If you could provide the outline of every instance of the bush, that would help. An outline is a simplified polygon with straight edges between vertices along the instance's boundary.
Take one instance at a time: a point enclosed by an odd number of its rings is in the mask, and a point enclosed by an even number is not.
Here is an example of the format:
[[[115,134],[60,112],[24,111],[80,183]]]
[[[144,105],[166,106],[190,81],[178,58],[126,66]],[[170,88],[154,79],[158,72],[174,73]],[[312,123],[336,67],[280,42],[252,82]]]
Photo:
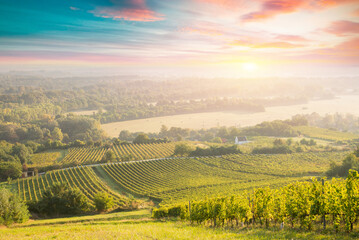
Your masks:
[[[7,180],[9,177],[13,179],[15,179],[21,177],[22,173],[22,167],[20,163],[16,162],[3,162],[1,163],[0,164],[0,180],[3,181]]]
[[[24,222],[28,220],[30,215],[26,205],[22,202],[18,196],[12,194],[9,190],[5,189],[0,189],[0,224],[7,225],[7,226],[13,223],[20,223]]]
[[[37,202],[30,203],[30,210],[47,216],[72,215],[80,214],[89,210],[89,206],[86,198],[80,190],[76,189],[72,189],[66,184],[60,183],[56,183],[48,189],[43,192],[43,195],[41,200]]]
[[[100,192],[95,196],[94,200],[97,211],[101,212],[106,211],[112,208],[114,204],[114,201],[112,197],[110,196],[105,192]]]

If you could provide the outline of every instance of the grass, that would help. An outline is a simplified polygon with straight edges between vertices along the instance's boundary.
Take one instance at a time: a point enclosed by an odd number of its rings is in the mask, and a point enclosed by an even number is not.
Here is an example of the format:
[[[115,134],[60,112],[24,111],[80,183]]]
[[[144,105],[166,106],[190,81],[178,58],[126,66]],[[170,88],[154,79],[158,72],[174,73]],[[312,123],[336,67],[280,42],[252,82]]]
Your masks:
[[[259,228],[213,228],[200,225],[192,225],[187,222],[175,221],[173,220],[161,221],[150,219],[150,210],[137,210],[139,211],[103,214],[88,216],[62,218],[47,220],[34,220],[27,223],[14,225],[9,228],[3,227],[0,231],[0,239],[102,239],[251,239],[256,240],[263,239],[312,239],[316,240],[333,239],[356,239],[358,236],[358,231],[348,235],[344,233],[336,235],[330,232],[313,231],[309,232],[296,229],[290,229],[280,230],[276,227],[267,229]]]
[[[321,128],[309,126],[298,126],[294,129],[301,132],[301,134],[307,137],[331,141],[346,141],[350,140],[359,139],[359,135],[349,132],[343,132],[337,131]]]

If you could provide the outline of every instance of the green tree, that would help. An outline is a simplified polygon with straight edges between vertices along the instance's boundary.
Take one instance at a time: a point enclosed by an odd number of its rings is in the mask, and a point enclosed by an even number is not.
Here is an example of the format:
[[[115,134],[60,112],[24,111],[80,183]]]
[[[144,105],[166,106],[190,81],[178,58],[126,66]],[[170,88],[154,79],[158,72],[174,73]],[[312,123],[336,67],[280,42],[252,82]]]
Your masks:
[[[12,150],[12,154],[17,156],[22,164],[26,164],[29,159],[30,159],[31,155],[31,150],[24,145],[18,143],[14,145]]]
[[[1,189],[0,190],[0,224],[7,225],[9,225],[13,223],[22,223],[28,220],[30,215],[26,205],[21,201],[19,197],[11,193],[9,190],[3,188]]]
[[[102,161],[105,162],[112,162],[116,160],[116,156],[114,152],[112,150],[108,150],[103,157]]]
[[[21,177],[22,173],[22,167],[20,163],[18,162],[4,162],[0,163],[0,179],[3,181],[10,177],[10,178],[15,179]]]
[[[53,140],[57,141],[56,140],[61,142],[63,139],[63,134],[60,128],[56,127],[55,127],[52,132],[51,135],[53,139]]]
[[[181,156],[185,156],[190,154],[190,152],[194,150],[192,146],[186,143],[180,143],[175,146],[174,155]]]
[[[61,183],[56,183],[50,188],[45,190],[42,195],[42,199],[40,201],[30,204],[30,210],[42,214],[49,216],[70,215],[74,215],[82,213],[88,211],[89,209],[88,201],[82,192],[78,189],[74,189],[70,188],[67,184]]]
[[[112,197],[107,194],[109,193],[104,192],[101,192],[97,193],[94,199],[94,201],[97,211],[101,212],[106,211],[110,209],[114,206],[114,201]]]
[[[148,136],[149,135],[143,134],[145,133],[140,133],[140,134],[136,136],[136,137],[133,141],[133,143],[137,144],[141,144],[148,143],[150,140]]]

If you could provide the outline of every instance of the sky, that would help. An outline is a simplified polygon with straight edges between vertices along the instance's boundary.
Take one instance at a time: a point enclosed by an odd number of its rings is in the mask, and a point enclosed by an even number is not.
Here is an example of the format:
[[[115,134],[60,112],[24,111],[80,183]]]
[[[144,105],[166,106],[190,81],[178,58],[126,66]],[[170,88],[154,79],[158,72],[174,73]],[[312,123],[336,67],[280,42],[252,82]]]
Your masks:
[[[180,76],[236,77],[277,76],[359,76],[359,0],[186,0],[0,0],[0,71],[29,70],[46,70],[77,71],[91,74],[92,72],[146,75],[146,74]]]

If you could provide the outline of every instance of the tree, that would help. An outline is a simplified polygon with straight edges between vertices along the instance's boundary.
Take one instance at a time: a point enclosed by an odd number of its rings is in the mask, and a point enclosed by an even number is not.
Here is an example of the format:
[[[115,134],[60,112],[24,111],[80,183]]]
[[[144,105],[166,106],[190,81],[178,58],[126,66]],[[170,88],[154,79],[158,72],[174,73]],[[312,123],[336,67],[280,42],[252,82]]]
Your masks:
[[[13,179],[21,177],[22,173],[22,168],[20,163],[16,162],[3,162],[1,163],[0,164],[0,180],[4,181],[9,177]]]
[[[127,141],[131,140],[131,135],[129,131],[127,130],[122,130],[119,135],[119,139]]]
[[[145,133],[140,133],[133,141],[133,143],[138,144],[148,143],[150,140],[148,136],[149,135],[143,134]]]
[[[30,159],[31,155],[31,150],[28,149],[25,145],[21,144],[17,144],[15,145],[14,145],[12,150],[12,154],[18,156],[18,157],[22,164],[26,164],[29,159]]]
[[[28,220],[30,215],[26,205],[21,201],[19,197],[13,194],[8,190],[4,188],[0,189],[0,224],[7,225],[9,225],[13,223],[22,223]]]
[[[94,201],[97,211],[101,212],[106,211],[112,208],[114,204],[114,201],[112,197],[107,194],[109,193],[104,192],[101,192],[97,193],[94,199]]]
[[[185,143],[180,143],[182,144],[178,144],[175,146],[174,155],[184,156],[189,154],[193,149],[194,148],[190,145]]]
[[[63,139],[63,134],[60,128],[56,127],[55,127],[51,134],[51,135],[53,139],[53,140],[57,141],[56,140],[61,142]]]
[[[114,152],[112,150],[108,150],[105,154],[102,159],[102,162],[112,162],[116,160],[116,156]]]
[[[39,201],[34,203],[30,203],[30,210],[35,212],[49,216],[70,215],[75,215],[89,210],[89,206],[86,198],[83,194],[79,189],[74,189],[70,188],[67,184],[61,183],[55,183],[54,185],[44,191],[42,195],[42,199]]]

